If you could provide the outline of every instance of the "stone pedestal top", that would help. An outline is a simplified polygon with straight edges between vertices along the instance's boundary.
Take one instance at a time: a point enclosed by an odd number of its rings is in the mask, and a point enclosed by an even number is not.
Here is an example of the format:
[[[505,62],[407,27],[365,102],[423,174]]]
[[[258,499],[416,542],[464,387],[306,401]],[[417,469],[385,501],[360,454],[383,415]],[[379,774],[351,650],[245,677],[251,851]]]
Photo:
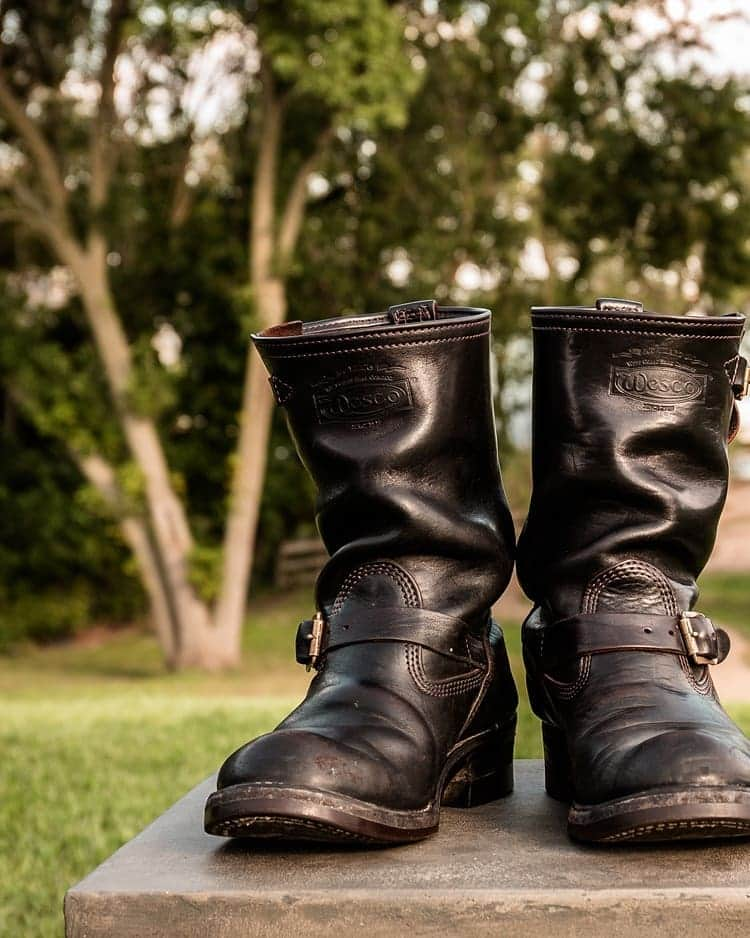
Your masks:
[[[516,793],[505,799],[471,810],[443,810],[439,834],[419,844],[392,848],[283,847],[217,839],[202,832],[202,809],[214,780],[201,784],[71,890],[66,897],[66,936],[73,938],[226,938],[361,935],[371,938],[397,938],[401,936],[606,936],[610,938],[713,936],[750,938],[750,843],[737,841],[708,845],[585,847],[570,842],[565,831],[565,808],[544,795],[542,762],[522,760],[516,763]]]

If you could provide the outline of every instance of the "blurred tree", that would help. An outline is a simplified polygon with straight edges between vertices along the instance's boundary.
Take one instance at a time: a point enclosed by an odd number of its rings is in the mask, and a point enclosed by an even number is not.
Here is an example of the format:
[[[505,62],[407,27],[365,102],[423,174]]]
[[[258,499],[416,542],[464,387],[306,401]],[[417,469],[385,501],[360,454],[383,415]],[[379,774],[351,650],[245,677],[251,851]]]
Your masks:
[[[45,440],[14,406],[13,401],[6,396],[3,402],[4,418],[0,427],[0,447],[3,457],[0,463],[0,650],[22,639],[47,640],[66,636],[99,621],[129,622],[140,611],[142,596],[138,581],[130,575],[127,549],[107,528],[112,522],[82,487],[76,466],[69,461],[63,445]],[[112,583],[118,583],[121,589],[111,590]],[[46,458],[37,458],[42,451]]]
[[[549,27],[563,39],[547,54],[550,70],[545,78],[544,122],[532,145],[542,177],[538,195],[543,230],[561,243],[574,263],[563,292],[574,298],[614,281],[625,286],[627,293],[678,311],[691,309],[708,313],[722,309],[735,286],[745,283],[750,255],[750,210],[746,171],[750,135],[748,77],[735,77],[723,70],[720,53],[710,45],[711,28],[718,23],[747,21],[742,4],[726,4],[698,13],[693,4],[659,1],[645,7],[640,1],[614,5],[570,4],[551,13]]]
[[[113,0],[108,9],[80,5],[37,3],[7,4],[4,21],[6,37],[0,76],[0,110],[6,122],[6,140],[20,156],[9,183],[13,206],[6,209],[6,216],[43,240],[55,258],[72,272],[125,440],[143,482],[144,512],[128,508],[113,465],[90,445],[80,448],[74,438],[68,443],[82,472],[121,519],[122,532],[137,559],[160,639],[169,663],[206,663],[209,612],[189,581],[189,561],[192,539],[186,513],[171,479],[155,420],[134,402],[134,352],[111,290],[108,261],[110,250],[107,212],[122,141],[115,103],[115,63],[122,48],[130,12],[128,0]],[[64,91],[66,82],[93,88],[93,100],[84,119],[72,109]],[[20,390],[22,403],[38,414],[40,410],[27,387]],[[77,53],[81,65],[70,67]]]
[[[186,116],[188,140],[201,114],[195,103],[181,114],[169,111],[175,94],[185,106],[185,69],[191,68],[189,27],[191,8],[203,15],[206,5],[138,5],[156,27],[126,44],[127,33],[139,25],[129,0],[113,0],[107,5],[40,3],[33,1],[5,5],[0,110],[6,122],[5,144],[12,149],[5,217],[39,238],[72,273],[114,406],[114,412],[140,483],[140,498],[130,498],[123,492],[117,469],[94,444],[94,435],[75,434],[67,443],[82,472],[120,519],[122,532],[137,559],[167,661],[174,666],[221,667],[237,663],[256,523],[261,495],[271,414],[270,392],[257,359],[249,356],[217,598],[213,609],[199,593],[190,574],[194,543],[187,510],[170,471],[154,412],[153,390],[144,371],[151,357],[138,336],[131,337],[111,286],[112,212],[125,151],[140,134],[142,142],[158,134],[158,119],[170,124],[168,137]],[[283,320],[286,312],[285,270],[295,250],[305,205],[308,178],[338,123],[361,122],[372,127],[401,121],[417,78],[403,54],[400,22],[387,3],[376,0],[298,0],[292,3],[269,2],[247,15],[249,30],[230,24],[241,45],[236,67],[243,79],[251,76],[247,45],[257,48],[257,75],[247,89],[258,101],[252,112],[253,179],[249,255],[249,305],[259,329]],[[42,420],[45,409],[32,389],[18,385],[16,393],[28,411]],[[190,204],[181,184],[170,216],[175,225],[183,223]],[[161,336],[161,358],[176,357],[175,336],[166,327]],[[286,122],[293,128],[289,159],[280,160]],[[127,98],[126,117],[115,101],[118,89]]]

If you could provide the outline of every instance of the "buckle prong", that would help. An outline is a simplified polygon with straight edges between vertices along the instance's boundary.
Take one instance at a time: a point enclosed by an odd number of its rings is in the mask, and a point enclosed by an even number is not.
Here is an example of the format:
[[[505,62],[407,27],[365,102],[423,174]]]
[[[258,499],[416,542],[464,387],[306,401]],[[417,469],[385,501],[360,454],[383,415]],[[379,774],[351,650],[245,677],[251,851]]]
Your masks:
[[[696,664],[705,665],[714,665],[718,663],[718,642],[715,629],[711,620],[694,611],[682,611],[679,620],[679,627],[688,658]],[[702,618],[711,626],[716,654],[712,656],[708,656],[700,652],[697,640],[703,636],[694,630],[691,620],[696,618]]]

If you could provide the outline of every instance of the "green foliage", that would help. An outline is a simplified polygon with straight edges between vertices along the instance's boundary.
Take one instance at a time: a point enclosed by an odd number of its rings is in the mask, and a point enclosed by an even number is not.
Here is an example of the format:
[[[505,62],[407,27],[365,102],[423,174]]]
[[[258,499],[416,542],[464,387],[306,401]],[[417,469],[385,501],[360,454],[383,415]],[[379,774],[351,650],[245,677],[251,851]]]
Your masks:
[[[146,496],[145,489],[145,481],[139,467],[134,461],[128,460],[120,463],[117,467],[116,476],[119,489],[124,497],[125,505],[130,512],[143,513],[145,509]]]
[[[748,84],[731,77],[709,79],[697,66],[660,71],[638,43],[629,42],[630,32],[625,20],[602,9],[601,27],[594,37],[560,44],[544,113],[564,143],[547,154],[541,191],[543,221],[566,240],[580,262],[577,278],[585,292],[593,268],[609,256],[625,261],[620,276],[633,278],[636,293],[644,287],[638,282],[644,268],[666,268],[683,263],[690,253],[700,256],[703,269],[701,288],[705,307],[726,299],[737,281],[746,282],[750,239],[750,197],[740,158],[750,145],[750,126],[743,100]],[[679,55],[679,43],[676,39],[664,56]],[[683,298],[675,297],[672,305],[681,306]]]
[[[151,344],[151,336],[141,335],[133,344],[133,369],[131,381],[127,394],[129,407],[138,415],[157,419],[165,412],[174,408],[177,398],[174,377],[160,364]]]
[[[220,581],[220,574],[222,559],[222,551],[219,546],[211,545],[195,545],[191,554],[189,575],[190,581],[204,600],[210,603],[216,598]]]
[[[94,621],[117,622],[128,621],[144,613],[144,599],[141,587],[128,568],[129,556],[109,515],[101,515],[101,504],[93,504],[87,487],[59,444],[37,435],[17,414],[13,431],[10,425],[0,431],[0,448],[4,457],[0,461],[0,648],[5,649],[25,639],[50,640],[70,636]],[[6,415],[12,414],[12,405],[6,401]]]
[[[259,44],[275,75],[298,97],[309,96],[323,103],[339,121],[356,123],[364,127],[401,126],[406,122],[406,103],[419,84],[419,76],[404,53],[403,22],[400,10],[382,0],[269,0],[259,5],[257,23]]]
[[[253,289],[250,283],[242,283],[232,291],[231,300],[234,314],[241,334],[249,336],[257,330],[257,316]]]
[[[74,450],[82,454],[95,450],[116,459],[122,451],[121,436],[112,412],[109,395],[95,352],[80,326],[79,313],[74,303],[54,311],[33,306],[4,278],[0,283],[0,376],[15,398],[19,406],[41,434],[64,441]],[[30,271],[32,276],[40,271]]]
[[[13,600],[0,596],[0,650],[6,650],[23,640],[31,640],[43,642],[71,637],[91,624],[92,610],[92,598],[89,587],[83,583],[78,583],[61,590],[49,590],[39,594],[24,593]]]
[[[724,572],[726,573],[711,573],[701,577],[699,582],[700,592],[698,608],[703,610],[716,621],[725,626],[742,631],[746,636],[750,636],[750,574]]]

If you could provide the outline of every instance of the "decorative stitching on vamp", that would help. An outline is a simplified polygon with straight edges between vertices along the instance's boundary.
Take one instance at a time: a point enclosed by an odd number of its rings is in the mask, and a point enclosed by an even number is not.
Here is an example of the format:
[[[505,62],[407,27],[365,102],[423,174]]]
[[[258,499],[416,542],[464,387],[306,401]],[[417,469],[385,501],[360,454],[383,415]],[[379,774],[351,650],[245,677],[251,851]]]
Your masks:
[[[485,658],[484,679],[480,686],[477,694],[461,729],[459,739],[467,731],[475,717],[495,677],[496,664],[492,651],[490,639],[490,632],[492,628],[492,621],[490,627],[483,635],[483,649]],[[467,647],[469,642],[467,637]]]
[[[575,698],[585,686],[589,678],[591,666],[591,655],[585,655],[579,659],[579,670],[577,678],[574,682],[567,683],[561,682],[546,674],[544,675],[545,679],[551,687],[558,698],[569,702]]]
[[[686,657],[681,655],[678,660],[683,671],[688,681],[695,691],[704,696],[708,696],[713,695],[714,691],[713,683],[708,666],[703,666],[703,673],[700,679],[696,678],[691,666]]]
[[[483,682],[485,675],[484,670],[477,669],[457,677],[437,680],[433,680],[428,677],[424,668],[423,657],[423,649],[419,646],[411,644],[405,645],[408,670],[419,689],[431,696],[441,697],[454,696],[477,688]]]
[[[679,611],[674,594],[665,576],[655,567],[645,562],[635,559],[627,559],[595,575],[590,581],[583,596],[582,611],[588,614],[596,612],[603,591],[612,584],[630,579],[639,579],[657,588],[667,615],[677,615]]]
[[[358,582],[369,576],[384,576],[392,580],[399,588],[405,605],[411,607],[421,607],[421,598],[416,584],[410,575],[396,563],[391,561],[373,561],[364,563],[350,572],[341,585],[331,610],[332,615],[337,614]]]
[[[416,685],[423,693],[436,697],[443,697],[454,696],[477,688],[485,678],[485,671],[480,668],[457,677],[438,680],[431,680],[425,672],[421,647],[413,644],[405,644],[405,651],[406,663],[409,672]]]

